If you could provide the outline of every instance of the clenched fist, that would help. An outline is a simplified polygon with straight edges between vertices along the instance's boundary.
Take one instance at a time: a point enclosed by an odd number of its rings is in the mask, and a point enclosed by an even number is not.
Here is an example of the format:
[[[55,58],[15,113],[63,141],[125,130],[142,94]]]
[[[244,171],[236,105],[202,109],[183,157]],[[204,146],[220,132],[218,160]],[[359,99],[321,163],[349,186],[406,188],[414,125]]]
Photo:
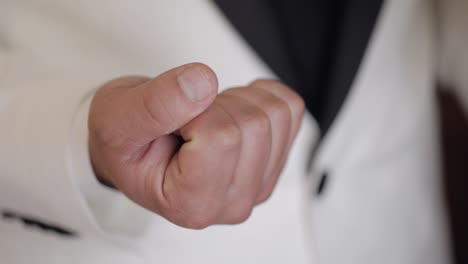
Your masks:
[[[304,108],[303,100],[289,88],[276,81],[258,80],[245,87],[229,89],[218,95],[216,75],[207,66],[200,64],[189,64],[171,70],[153,79],[141,77],[126,77],[114,80],[104,85],[96,94],[92,103],[89,119],[89,145],[92,163],[97,176],[103,181],[113,185],[135,202],[180,226],[197,229],[201,229],[213,224],[234,224],[246,221],[254,206],[269,198],[287,158],[288,152],[301,124]]]

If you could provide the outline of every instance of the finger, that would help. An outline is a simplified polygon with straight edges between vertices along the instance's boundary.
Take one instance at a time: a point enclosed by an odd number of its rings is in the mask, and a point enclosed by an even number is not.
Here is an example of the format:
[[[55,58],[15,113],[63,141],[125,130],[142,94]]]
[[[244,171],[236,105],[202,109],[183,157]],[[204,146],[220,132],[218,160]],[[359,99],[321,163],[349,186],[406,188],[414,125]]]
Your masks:
[[[242,143],[240,151],[240,157],[234,172],[234,177],[228,192],[227,205],[223,219],[223,223],[232,224],[243,222],[250,214],[254,205],[258,190],[261,188],[263,177],[270,156],[272,136],[271,122],[268,115],[261,108],[239,96],[235,96],[236,91],[220,94],[216,101],[231,115],[241,129],[242,137]],[[234,89],[236,90],[247,89],[247,88]]]
[[[292,124],[290,128],[290,134],[289,140],[290,146],[295,138],[299,129],[300,129],[302,123],[305,107],[304,100],[295,92],[290,88],[280,82],[272,80],[257,80],[249,85],[253,87],[257,87],[273,94],[278,97],[283,99],[288,105],[290,109]]]
[[[258,196],[265,191],[265,186],[267,186],[279,176],[279,172],[283,165],[283,158],[288,149],[290,128],[291,126],[291,114],[288,104],[282,99],[262,89],[253,86],[246,89],[231,89],[226,91],[225,93],[236,95],[241,97],[262,109],[268,115],[271,122],[272,132],[272,142],[271,149],[265,173],[263,176],[262,187],[259,191]]]
[[[161,187],[164,181],[164,175],[168,166],[177,150],[179,143],[177,137],[173,135],[167,135],[158,138],[148,145],[143,156],[135,162],[122,162],[116,166],[110,168],[108,175],[112,175],[113,184],[129,198],[138,204],[156,213],[161,213],[160,207]]]
[[[174,223],[187,227],[199,229],[218,222],[219,213],[223,208],[227,191],[232,181],[233,175],[238,162],[241,145],[241,131],[233,118],[215,101],[206,111],[182,128],[179,132],[186,142],[182,146],[169,165],[166,173],[162,191],[165,196],[160,198],[166,201],[166,213]]]
[[[122,88],[115,80],[106,85],[96,93],[92,104],[89,122],[95,137],[106,145],[124,148],[128,153],[128,148],[141,148],[161,136],[171,133],[191,120],[205,110],[213,101],[217,92],[217,78],[211,69],[204,65],[195,63],[182,66],[168,71],[151,80],[142,83],[134,88]]]
[[[291,124],[289,132],[289,136],[287,146],[277,164],[278,164],[277,171],[273,174],[277,177],[270,178],[269,182],[266,183],[262,192],[257,199],[257,204],[265,201],[270,196],[276,185],[280,174],[286,162],[292,144],[302,123],[304,111],[304,102],[302,98],[288,87],[280,82],[269,80],[258,80],[249,85],[258,88],[273,94],[277,97],[282,99],[289,105]]]

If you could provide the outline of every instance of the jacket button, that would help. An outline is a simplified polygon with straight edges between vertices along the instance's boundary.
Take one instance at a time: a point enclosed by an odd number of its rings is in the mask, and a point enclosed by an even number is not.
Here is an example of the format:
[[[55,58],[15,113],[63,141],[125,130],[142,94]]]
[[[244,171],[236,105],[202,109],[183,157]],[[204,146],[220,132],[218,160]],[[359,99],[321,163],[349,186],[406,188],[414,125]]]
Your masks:
[[[328,182],[328,172],[324,171],[321,175],[319,180],[318,183],[316,191],[316,196],[322,196],[324,192]]]

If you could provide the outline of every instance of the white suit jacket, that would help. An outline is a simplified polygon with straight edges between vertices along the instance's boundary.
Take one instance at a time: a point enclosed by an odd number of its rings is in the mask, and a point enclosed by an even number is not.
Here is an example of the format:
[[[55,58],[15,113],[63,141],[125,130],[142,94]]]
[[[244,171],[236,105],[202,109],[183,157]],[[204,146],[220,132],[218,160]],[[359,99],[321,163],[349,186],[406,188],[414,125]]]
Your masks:
[[[329,132],[320,144],[310,172],[305,171],[308,151],[317,143],[318,127],[311,116],[307,115],[277,190],[269,202],[257,209],[247,223],[237,226],[217,226],[198,232],[177,227],[131,203],[123,195],[98,184],[92,171],[87,150],[87,114],[92,93],[105,81],[121,75],[136,74],[154,76],[172,67],[196,60],[210,65],[218,74],[221,89],[245,84],[257,78],[275,77],[269,68],[240,37],[217,8],[209,1],[162,0],[114,1],[0,0],[0,170],[0,263],[334,263],[419,263],[432,264],[451,263],[450,240],[441,190],[440,161],[434,93],[435,80],[440,79],[459,89],[461,98],[468,102],[468,51],[464,51],[468,38],[466,29],[468,6],[464,0],[387,0],[384,5],[352,89]],[[330,174],[325,195],[317,197],[315,191],[325,170]]]

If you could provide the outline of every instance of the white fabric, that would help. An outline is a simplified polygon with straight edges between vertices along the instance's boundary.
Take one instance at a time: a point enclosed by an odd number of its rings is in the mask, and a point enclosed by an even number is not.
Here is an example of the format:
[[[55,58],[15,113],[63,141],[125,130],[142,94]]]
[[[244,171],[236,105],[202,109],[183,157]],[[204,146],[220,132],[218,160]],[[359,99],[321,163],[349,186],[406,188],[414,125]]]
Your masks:
[[[386,1],[374,35],[350,96],[344,105],[335,123],[319,151],[316,163],[317,170],[330,170],[331,179],[325,196],[314,203],[314,237],[317,241],[320,258],[324,263],[343,263],[344,259],[350,263],[423,263],[427,264],[450,263],[450,247],[442,188],[437,114],[434,95],[435,49],[432,6],[426,1]]]

